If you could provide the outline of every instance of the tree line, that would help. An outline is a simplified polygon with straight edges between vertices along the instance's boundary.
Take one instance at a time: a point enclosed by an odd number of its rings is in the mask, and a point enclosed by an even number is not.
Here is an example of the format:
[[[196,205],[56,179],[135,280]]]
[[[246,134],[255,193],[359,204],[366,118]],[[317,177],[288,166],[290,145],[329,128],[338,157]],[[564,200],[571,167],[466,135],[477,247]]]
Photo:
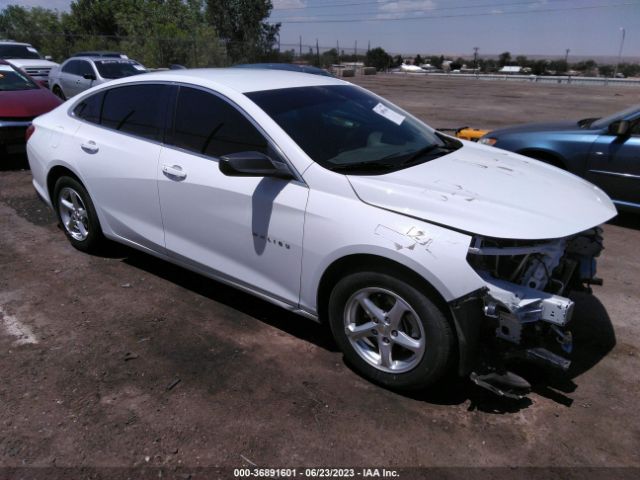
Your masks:
[[[456,70],[465,66],[470,69],[474,69],[482,73],[495,73],[505,66],[520,66],[527,72],[534,75],[565,75],[577,71],[580,75],[612,77],[616,66],[607,64],[599,64],[591,59],[574,63],[570,63],[563,59],[550,60],[546,59],[530,59],[522,54],[513,58],[509,51],[500,54],[497,59],[487,58],[466,59],[461,57],[453,59],[440,55],[422,56],[418,54],[413,59],[412,64],[417,65],[428,64],[437,69],[442,69],[447,61],[449,70]],[[367,52],[363,58],[367,66],[373,66],[380,70],[397,67],[403,63],[403,57],[399,55],[393,57],[379,46]],[[621,63],[618,67],[618,72],[627,77],[640,76],[640,65],[633,63]]]
[[[72,0],[69,13],[40,7],[30,8],[18,5],[9,5],[0,11],[0,37],[30,43],[42,53],[60,62],[78,50],[109,50],[120,51],[150,67],[165,67],[171,64],[180,64],[191,67],[206,66],[221,66],[234,63],[277,60],[276,44],[281,24],[271,24],[266,21],[273,7],[271,0]]]
[[[222,66],[238,63],[263,62],[292,62],[296,56],[295,50],[281,51],[277,48],[281,24],[272,24],[267,21],[273,7],[271,0],[72,0],[69,13],[40,7],[30,8],[11,4],[0,11],[0,37],[30,43],[42,53],[60,62],[79,50],[119,50],[149,67],[165,67],[172,64],[181,64],[189,67]],[[446,61],[449,69],[456,70],[464,66],[485,73],[492,73],[507,65],[517,65],[534,75],[563,74],[574,71],[587,75],[613,76],[614,66],[597,64],[593,59],[570,64],[563,60],[530,59],[525,56],[512,57],[510,52],[504,52],[496,58],[454,59],[441,55],[417,56],[412,60],[415,65],[429,64],[436,68],[443,68]],[[309,46],[308,52],[301,52],[299,60],[321,67],[346,62],[362,62],[379,70],[385,70],[400,66],[404,62],[401,55],[392,56],[379,46],[359,55],[333,49],[321,52]],[[640,75],[640,64],[622,63],[617,70],[626,77]]]

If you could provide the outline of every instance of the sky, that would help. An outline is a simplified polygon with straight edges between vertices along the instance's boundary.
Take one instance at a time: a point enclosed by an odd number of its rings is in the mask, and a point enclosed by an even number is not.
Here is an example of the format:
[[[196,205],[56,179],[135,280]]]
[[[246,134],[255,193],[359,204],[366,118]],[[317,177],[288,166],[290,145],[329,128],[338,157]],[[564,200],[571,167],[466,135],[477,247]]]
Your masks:
[[[321,49],[335,47],[338,42],[341,50],[353,51],[356,41],[360,52],[364,52],[369,44],[373,47],[380,46],[392,53],[417,54],[473,55],[473,47],[478,47],[480,56],[509,51],[513,54],[564,56],[568,48],[570,56],[617,56],[621,43],[623,27],[625,35],[623,56],[640,58],[640,0],[272,0],[274,7],[269,21],[282,23],[280,39],[282,49],[297,49],[301,35],[304,52],[318,41]],[[0,8],[12,3],[28,6],[41,6],[63,10],[69,10],[70,0],[0,0]]]

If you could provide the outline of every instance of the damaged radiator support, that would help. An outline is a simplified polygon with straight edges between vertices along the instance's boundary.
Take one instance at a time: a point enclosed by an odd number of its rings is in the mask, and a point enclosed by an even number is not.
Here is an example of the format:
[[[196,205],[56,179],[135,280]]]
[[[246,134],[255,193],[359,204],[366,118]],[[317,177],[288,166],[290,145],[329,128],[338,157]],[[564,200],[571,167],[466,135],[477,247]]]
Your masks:
[[[595,276],[595,259],[602,250],[601,229],[595,228],[568,238],[546,241],[532,242],[528,245],[523,242],[505,241],[476,237],[469,250],[469,262],[486,283],[487,290],[483,297],[485,317],[495,320],[495,338],[509,345],[500,356],[492,352],[494,358],[527,360],[567,371],[571,361],[543,347],[549,337],[566,353],[572,352],[572,334],[565,329],[572,317],[574,309],[574,301],[562,295],[572,289],[600,283]],[[470,378],[476,384],[502,396],[513,398],[522,398],[522,391],[528,382],[499,365],[493,367],[485,365],[486,369],[483,375],[473,372]]]

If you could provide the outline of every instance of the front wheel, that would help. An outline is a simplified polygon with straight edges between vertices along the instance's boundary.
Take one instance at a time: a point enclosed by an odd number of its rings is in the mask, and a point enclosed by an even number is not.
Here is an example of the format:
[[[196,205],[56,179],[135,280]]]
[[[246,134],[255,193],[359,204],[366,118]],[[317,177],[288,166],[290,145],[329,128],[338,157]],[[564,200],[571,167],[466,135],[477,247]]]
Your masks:
[[[361,272],[347,275],[337,283],[330,296],[329,317],[332,332],[346,359],[360,374],[377,383],[392,389],[413,390],[426,387],[437,381],[447,370],[451,363],[454,352],[454,337],[450,324],[441,309],[424,293],[408,283],[395,277],[377,272]]]
[[[63,176],[56,181],[54,189],[54,203],[59,222],[63,228],[68,239],[75,248],[85,252],[98,252],[103,243],[103,236],[95,208],[87,191],[81,183],[72,177]]]

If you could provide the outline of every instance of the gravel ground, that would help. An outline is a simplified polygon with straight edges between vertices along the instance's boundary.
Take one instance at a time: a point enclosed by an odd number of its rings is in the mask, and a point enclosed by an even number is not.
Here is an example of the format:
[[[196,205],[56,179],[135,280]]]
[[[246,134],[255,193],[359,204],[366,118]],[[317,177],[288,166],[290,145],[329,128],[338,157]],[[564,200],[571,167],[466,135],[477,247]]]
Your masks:
[[[105,256],[90,256],[73,250],[57,227],[52,213],[37,199],[23,158],[0,164],[0,468],[0,478],[24,478],[70,471],[23,467],[99,467],[106,477],[121,471],[114,467],[161,466],[173,469],[212,467],[376,466],[381,467],[592,467],[588,477],[635,476],[640,472],[640,419],[636,410],[640,348],[640,260],[636,249],[640,241],[640,216],[623,215],[604,227],[606,249],[601,258],[600,275],[606,282],[590,296],[579,295],[573,322],[576,345],[573,367],[566,375],[541,371],[534,376],[534,392],[523,402],[504,402],[464,381],[454,381],[432,392],[406,397],[372,385],[349,370],[324,327],[295,316],[245,294],[128,248],[114,247]],[[512,123],[604,115],[640,100],[637,89],[527,84],[388,75],[356,78],[356,82],[392,100],[437,127],[473,126],[491,128]],[[96,477],[96,470],[74,470],[64,478]],[[482,470],[461,470],[460,476],[479,476]],[[582,470],[567,470],[556,475],[564,479]],[[598,467],[633,467],[637,469],[602,470]]]

